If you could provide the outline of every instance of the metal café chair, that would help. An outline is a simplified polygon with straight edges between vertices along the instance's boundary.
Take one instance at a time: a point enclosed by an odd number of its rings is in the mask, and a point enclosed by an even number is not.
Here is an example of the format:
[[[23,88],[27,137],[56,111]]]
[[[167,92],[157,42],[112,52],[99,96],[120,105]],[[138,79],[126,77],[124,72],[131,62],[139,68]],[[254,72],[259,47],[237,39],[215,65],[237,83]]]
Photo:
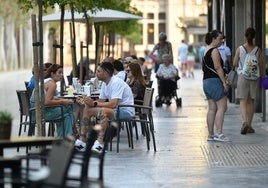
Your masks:
[[[138,104],[130,105],[118,105],[118,114],[120,113],[120,109],[124,107],[134,107],[136,112],[136,116],[130,119],[119,119],[115,121],[118,123],[117,134],[117,152],[119,152],[120,132],[122,128],[123,125],[126,125],[126,128],[128,136],[129,146],[133,148],[133,135],[132,128],[134,127],[136,131],[136,138],[138,139],[137,123],[140,123],[142,132],[145,137],[146,137],[147,149],[150,150],[150,142],[152,139],[153,143],[154,151],[156,151],[156,145],[154,131],[154,127],[152,111],[152,100],[154,89],[155,88],[146,88],[145,90],[144,99],[142,105],[136,105]],[[112,148],[112,146],[109,147]]]
[[[30,105],[30,103],[29,94],[27,90],[16,90],[18,98],[20,109],[20,125],[19,129],[18,136],[21,136],[21,133],[23,125],[25,125],[24,129],[24,133],[26,131],[26,127],[27,125],[29,126],[28,131],[28,136],[31,136],[35,134],[35,127],[36,121],[34,115],[35,117],[35,108],[31,108]],[[63,107],[62,105],[59,105],[51,107],[49,106],[45,106],[46,109],[49,108],[59,107],[61,110],[61,115],[55,119],[45,119],[45,123],[49,123],[48,130],[48,136],[54,136],[54,124],[57,123],[62,123],[63,125],[63,133],[64,131],[64,118]]]
[[[28,94],[29,93],[25,90],[16,90],[17,95],[19,103],[20,117],[20,124],[19,129],[18,136],[21,136],[21,133],[23,125],[24,125],[24,132],[26,132],[26,126],[30,125],[29,117],[30,115],[29,111],[30,107],[29,99]]]

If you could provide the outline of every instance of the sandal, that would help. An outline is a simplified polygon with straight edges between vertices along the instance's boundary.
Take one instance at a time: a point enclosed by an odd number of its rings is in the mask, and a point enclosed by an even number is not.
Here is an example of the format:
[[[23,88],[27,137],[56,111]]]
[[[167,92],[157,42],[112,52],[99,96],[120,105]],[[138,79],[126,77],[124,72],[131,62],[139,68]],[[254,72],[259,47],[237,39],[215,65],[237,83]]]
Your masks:
[[[228,142],[231,140],[229,138],[222,134],[217,134],[214,136],[214,140],[216,141],[223,142]]]
[[[255,133],[255,131],[252,127],[248,127],[247,133]]]
[[[207,140],[208,141],[214,141],[214,135],[208,135]]]
[[[248,129],[249,127],[247,123],[248,122],[244,122],[241,128],[241,134],[247,134]]]

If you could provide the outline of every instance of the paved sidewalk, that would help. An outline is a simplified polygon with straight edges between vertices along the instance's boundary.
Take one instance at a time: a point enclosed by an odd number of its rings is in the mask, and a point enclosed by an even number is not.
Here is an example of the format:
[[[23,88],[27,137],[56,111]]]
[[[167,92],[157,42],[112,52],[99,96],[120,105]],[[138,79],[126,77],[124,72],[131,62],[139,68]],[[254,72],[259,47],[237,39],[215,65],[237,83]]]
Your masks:
[[[207,135],[206,118],[207,106],[202,89],[202,75],[201,70],[195,70],[195,79],[188,79],[184,78],[179,81],[180,85],[178,93],[182,98],[182,107],[177,109],[174,101],[169,108],[165,105],[161,108],[154,108],[155,136],[156,134],[157,153],[152,150],[147,151],[145,139],[141,136],[139,140],[134,140],[134,150],[128,148],[126,133],[122,132],[120,147],[120,152],[116,153],[115,142],[113,151],[108,151],[105,158],[104,179],[104,186],[108,188],[154,188],[158,187],[165,188],[181,187],[186,188],[210,188],[214,187],[221,188],[264,187],[268,186],[268,178],[266,177],[268,173],[268,129],[267,122],[261,122],[261,114],[256,114],[254,118],[254,127],[257,133],[244,135],[240,135],[241,117],[238,104],[228,104],[228,109],[225,116],[224,127],[224,134],[230,138],[231,142],[226,143],[206,141]],[[0,74],[0,109],[6,108],[12,111],[15,115],[13,134],[17,134],[17,125],[19,116],[15,89],[20,87],[24,89],[23,81],[31,77],[27,70],[15,74],[5,73],[9,81],[3,81],[4,75]],[[90,168],[90,176],[96,176],[97,162],[93,159]],[[6,155],[17,155],[16,149],[4,151]],[[76,173],[77,168],[74,166],[71,171],[72,175]],[[22,148],[18,154],[25,152]],[[2,85],[8,82],[8,86]],[[156,83],[152,84],[155,88]]]

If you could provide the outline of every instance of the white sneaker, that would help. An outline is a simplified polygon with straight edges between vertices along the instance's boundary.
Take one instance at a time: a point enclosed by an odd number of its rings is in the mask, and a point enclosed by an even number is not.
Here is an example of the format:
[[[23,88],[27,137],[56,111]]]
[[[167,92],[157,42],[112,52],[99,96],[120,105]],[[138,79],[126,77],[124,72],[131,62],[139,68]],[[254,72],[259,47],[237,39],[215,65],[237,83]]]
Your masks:
[[[94,144],[91,149],[93,152],[100,153],[102,152],[104,145],[99,143],[99,142],[97,139],[94,143]]]
[[[85,150],[86,152],[86,143],[78,139],[75,141],[75,145],[74,146],[76,150],[84,152]]]

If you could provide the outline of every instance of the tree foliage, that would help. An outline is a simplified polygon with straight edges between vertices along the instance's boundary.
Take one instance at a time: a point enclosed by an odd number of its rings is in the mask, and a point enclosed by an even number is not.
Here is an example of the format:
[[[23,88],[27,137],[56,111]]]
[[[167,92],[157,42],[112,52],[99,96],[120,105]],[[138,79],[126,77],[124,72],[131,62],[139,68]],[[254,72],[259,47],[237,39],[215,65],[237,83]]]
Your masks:
[[[64,5],[66,9],[70,9],[72,5],[75,11],[80,12],[84,12],[89,10],[93,12],[106,8],[122,11],[133,14],[139,15],[143,14],[134,7],[130,6],[131,0],[78,0],[80,1],[74,0],[47,0],[43,2],[44,10],[45,12],[51,9],[55,8],[56,4],[60,6]],[[125,21],[117,21],[102,23],[100,23],[107,32],[112,31],[128,39],[132,39],[135,44],[141,40],[140,27],[136,20],[127,20]],[[26,12],[33,10],[37,7],[37,0],[17,0],[20,5],[21,9]]]
[[[140,24],[138,24],[137,20],[126,20],[122,21],[115,21],[103,23],[98,23],[102,25],[107,32],[112,31],[117,34],[119,34],[127,39],[132,41],[132,42],[136,43],[140,42],[142,37],[141,33],[141,29]],[[132,14],[138,15],[141,16],[142,14],[142,12],[138,11],[136,7],[134,7],[130,6],[130,0],[111,0],[112,2],[111,4],[110,2],[109,8],[112,9],[126,12]]]

